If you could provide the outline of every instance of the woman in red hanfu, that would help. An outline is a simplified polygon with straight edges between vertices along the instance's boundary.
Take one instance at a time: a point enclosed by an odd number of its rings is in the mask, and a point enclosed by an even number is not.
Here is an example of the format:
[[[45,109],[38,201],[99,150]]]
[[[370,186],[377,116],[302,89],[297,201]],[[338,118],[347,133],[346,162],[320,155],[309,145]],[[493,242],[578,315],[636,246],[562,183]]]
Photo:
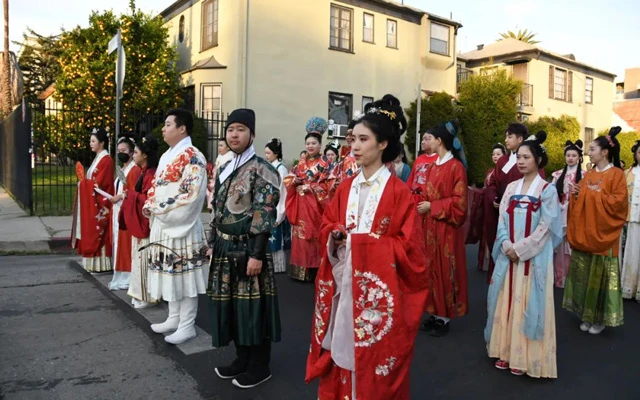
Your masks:
[[[500,143],[493,145],[492,160],[494,166],[487,171],[484,183],[484,187],[481,192],[481,198],[477,205],[475,203],[472,213],[470,217],[473,225],[477,230],[479,234],[479,239],[478,262],[477,268],[481,271],[488,271],[490,262],[492,245],[488,244],[487,237],[484,233],[485,222],[492,223],[498,219],[497,210],[493,205],[493,199],[488,197],[486,189],[495,171],[495,166],[500,158],[507,154],[505,146]]]
[[[463,147],[458,137],[458,124],[454,122],[447,122],[439,125],[431,131],[433,137],[431,144],[439,158],[427,168],[425,185],[421,202],[418,206],[418,211],[424,218],[425,245],[427,249],[427,271],[430,281],[430,295],[427,301],[426,310],[431,315],[420,328],[433,336],[443,336],[449,332],[449,319],[466,315],[468,311],[467,278],[464,230],[463,225],[467,217],[467,207],[468,193],[466,166]]]
[[[287,191],[286,200],[286,215],[292,227],[292,244],[289,275],[294,279],[308,282],[313,280],[320,263],[320,252],[318,239],[323,210],[329,200],[329,195],[332,185],[332,165],[325,156],[321,156],[320,152],[322,141],[322,135],[327,129],[327,121],[319,117],[312,117],[306,125],[307,134],[305,138],[306,155],[302,156],[299,162],[284,180],[285,187]]]
[[[127,290],[129,286],[130,275],[131,271],[131,248],[132,238],[130,233],[124,225],[119,224],[119,217],[123,199],[127,191],[133,188],[141,174],[141,170],[133,161],[134,148],[135,146],[133,140],[125,135],[118,140],[117,149],[117,157],[122,165],[121,171],[122,171],[126,181],[122,182],[119,176],[115,178],[115,195],[109,200],[112,204],[112,212],[113,218],[112,222],[113,242],[114,247],[113,252],[114,257],[113,262],[114,274],[112,280],[109,284],[109,290]]]
[[[143,214],[143,207],[148,197],[147,193],[152,186],[159,160],[158,147],[158,141],[150,134],[141,139],[135,148],[133,158],[134,162],[141,170],[141,174],[130,190],[125,193],[119,216],[120,224],[125,226],[132,237],[131,250],[131,274],[129,288],[127,295],[131,297],[134,308],[145,308],[157,304],[157,300],[151,297],[148,292],[147,278],[149,261],[149,257],[143,246],[149,245],[150,227],[149,218]]]
[[[92,152],[97,154],[85,176],[81,165],[76,167],[77,174],[79,179],[78,188],[74,206],[74,212],[72,228],[72,245],[83,258],[83,266],[88,272],[95,273],[108,272],[112,270],[111,260],[112,252],[111,212],[112,205],[109,200],[114,193],[114,164],[105,147],[108,142],[108,133],[102,128],[93,130],[90,141],[90,147]]]
[[[333,200],[324,213],[320,236],[324,255],[316,282],[315,308],[310,351],[307,362],[306,382],[319,378],[318,399],[323,400],[363,399],[372,400],[409,400],[409,373],[415,337],[427,293],[428,282],[413,225],[416,220],[415,207],[408,188],[385,164],[395,159],[400,149],[400,136],[407,126],[399,100],[388,94],[382,100],[367,105],[364,116],[359,120],[354,129],[355,138],[352,149],[361,171],[340,185]]]

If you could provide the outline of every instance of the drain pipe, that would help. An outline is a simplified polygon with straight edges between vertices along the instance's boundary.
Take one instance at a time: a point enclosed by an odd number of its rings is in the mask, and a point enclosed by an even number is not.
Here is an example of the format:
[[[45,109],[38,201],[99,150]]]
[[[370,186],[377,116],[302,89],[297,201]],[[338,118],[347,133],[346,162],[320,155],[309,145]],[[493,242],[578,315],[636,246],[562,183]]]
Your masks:
[[[457,59],[457,34],[458,28],[456,27],[454,27],[454,33],[453,52],[453,59],[451,64],[446,68],[447,70],[456,65]]]
[[[243,60],[244,64],[244,84],[243,105],[244,109],[248,107],[248,83],[249,61],[249,38],[250,6],[250,0],[246,0],[246,11],[245,34],[245,39]]]

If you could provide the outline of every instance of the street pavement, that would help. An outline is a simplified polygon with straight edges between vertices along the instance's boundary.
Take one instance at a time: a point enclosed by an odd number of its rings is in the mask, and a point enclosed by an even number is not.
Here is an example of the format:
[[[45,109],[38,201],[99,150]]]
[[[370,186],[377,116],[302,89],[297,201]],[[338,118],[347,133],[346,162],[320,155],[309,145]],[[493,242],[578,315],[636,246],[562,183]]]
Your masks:
[[[212,367],[229,363],[234,355],[233,347],[214,349],[208,346],[210,324],[205,296],[201,296],[198,319],[199,337],[192,345],[171,346],[150,330],[149,323],[161,320],[164,315],[161,309],[133,310],[123,292],[110,292],[104,287],[110,276],[92,276],[79,268],[77,256],[0,256],[0,399],[185,399],[248,400],[317,399],[317,383],[304,384],[305,364],[309,346],[314,286],[293,281],[284,275],[277,275],[279,299],[283,330],[283,341],[273,345],[272,364],[273,379],[255,389],[243,391],[216,377]],[[627,400],[640,399],[637,364],[640,352],[640,303],[625,300],[625,325],[596,335],[580,332],[578,319],[560,308],[562,290],[555,290],[559,379],[555,380],[512,376],[508,371],[497,370],[486,354],[482,333],[486,317],[486,275],[475,269],[476,248],[468,245],[470,314],[452,322],[450,335],[436,339],[419,331],[411,371],[411,399],[592,399],[600,397]]]

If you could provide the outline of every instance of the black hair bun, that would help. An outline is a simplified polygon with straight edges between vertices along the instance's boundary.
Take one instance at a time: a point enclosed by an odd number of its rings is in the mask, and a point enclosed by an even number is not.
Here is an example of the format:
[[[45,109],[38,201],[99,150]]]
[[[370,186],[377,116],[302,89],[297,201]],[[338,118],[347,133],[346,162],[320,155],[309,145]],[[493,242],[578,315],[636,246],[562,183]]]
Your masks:
[[[544,143],[547,137],[547,135],[546,131],[542,130],[541,130],[537,132],[535,136],[537,141],[541,144]]]
[[[584,143],[583,142],[581,139],[578,139],[575,143],[576,146],[580,148],[583,148]]]
[[[390,94],[385,94],[387,95],[384,95],[380,102],[382,107],[385,108],[385,107],[392,108],[400,107],[400,101],[394,96]]]
[[[567,140],[565,143],[565,147],[567,146],[571,146],[575,144],[570,140]]]
[[[621,127],[617,126],[613,126],[615,127],[611,127],[609,132],[608,135],[613,138],[617,136],[621,131],[622,130]]]

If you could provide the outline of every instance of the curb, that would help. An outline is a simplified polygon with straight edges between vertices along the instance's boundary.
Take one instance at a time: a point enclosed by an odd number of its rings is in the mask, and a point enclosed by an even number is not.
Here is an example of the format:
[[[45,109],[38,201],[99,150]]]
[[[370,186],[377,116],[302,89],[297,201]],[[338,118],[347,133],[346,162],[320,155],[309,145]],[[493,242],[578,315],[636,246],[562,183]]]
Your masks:
[[[44,240],[38,240],[34,241],[14,241],[8,242],[6,241],[0,242],[0,252],[12,254],[17,253],[49,253],[50,249],[48,241]]]
[[[74,252],[71,246],[71,237],[55,237],[48,240],[48,244],[50,252],[54,254],[73,254]]]

